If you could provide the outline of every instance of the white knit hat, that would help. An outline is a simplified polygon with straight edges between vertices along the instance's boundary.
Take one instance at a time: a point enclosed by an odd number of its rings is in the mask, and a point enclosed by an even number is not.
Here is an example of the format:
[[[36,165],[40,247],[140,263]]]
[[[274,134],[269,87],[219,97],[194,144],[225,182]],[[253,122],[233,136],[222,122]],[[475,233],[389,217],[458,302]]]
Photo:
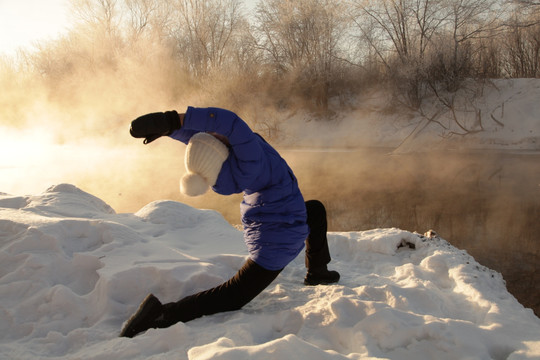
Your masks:
[[[215,137],[205,132],[201,132],[192,136],[188,144],[185,154],[185,166],[188,172],[183,176],[180,182],[180,189],[182,193],[191,196],[198,196],[204,194],[209,188],[215,184],[223,163],[227,159],[229,152],[228,147]]]

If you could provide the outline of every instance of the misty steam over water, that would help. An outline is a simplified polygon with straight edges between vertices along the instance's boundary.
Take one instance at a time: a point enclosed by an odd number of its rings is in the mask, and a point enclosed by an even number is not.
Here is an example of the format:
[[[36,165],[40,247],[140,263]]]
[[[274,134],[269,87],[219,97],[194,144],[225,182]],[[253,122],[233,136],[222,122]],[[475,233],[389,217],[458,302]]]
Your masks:
[[[306,200],[316,198],[324,202],[328,212],[330,231],[358,231],[391,227],[422,233],[432,229],[455,246],[470,253],[481,263],[502,273],[507,282],[508,289],[524,305],[540,313],[540,244],[538,240],[540,232],[540,154],[492,151],[482,152],[444,152],[389,155],[391,149],[369,149],[357,151],[280,151],[295,172]],[[231,223],[239,224],[238,207],[241,197],[220,198],[213,195],[206,195],[206,199],[184,200],[198,206],[214,208],[224,214]]]
[[[327,207],[330,231],[357,231],[393,227],[420,233],[432,229],[455,246],[468,252],[484,265],[503,273],[509,290],[523,304],[540,314],[540,245],[538,239],[540,232],[540,154],[530,153],[491,151],[475,152],[433,152],[390,155],[391,149],[371,149],[344,151],[279,149],[296,174],[305,199],[320,199]],[[146,147],[138,142],[121,147],[71,146],[64,145],[55,151],[32,153],[26,163],[22,161],[0,169],[4,179],[10,179],[14,186],[8,188],[4,183],[1,191],[19,194],[30,190],[38,194],[52,184],[62,182],[72,183],[108,202],[117,212],[135,212],[152,201],[166,199],[184,202],[194,207],[218,210],[231,224],[240,224],[239,207],[242,195],[221,196],[211,192],[196,198],[184,197],[179,191],[179,180],[184,172],[183,158],[185,145],[165,138]]]
[[[540,261],[540,245],[538,241],[540,232],[540,155],[528,153],[508,153],[496,151],[457,153],[451,152],[419,153],[403,155],[388,155],[388,151],[372,149],[367,151],[334,153],[313,153],[294,157],[294,164],[306,198],[317,197],[324,201],[328,208],[331,231],[356,231],[377,228],[394,227],[422,233],[432,228],[455,246],[467,251],[483,264],[502,273],[507,282],[507,287],[523,304],[540,312]]]
[[[330,231],[356,231],[392,227],[420,233],[433,229],[458,248],[466,250],[482,264],[502,273],[509,289],[522,303],[540,313],[540,244],[538,240],[540,231],[540,153],[494,151],[466,152],[440,151],[391,155],[392,149],[378,148],[347,150],[315,149],[309,150],[284,148],[278,149],[296,173],[305,199],[321,199],[327,206]],[[240,224],[239,207],[242,195],[222,196],[210,192],[199,198],[189,198],[179,193],[179,180],[184,173],[184,145],[170,139],[163,139],[146,146],[130,137],[125,128],[112,133],[115,142],[94,138],[64,143],[46,139],[43,132],[32,134],[7,132],[0,149],[6,156],[0,166],[0,191],[17,195],[42,192],[53,184],[71,183],[103,199],[118,212],[135,212],[152,201],[166,199],[180,201],[195,207],[218,210],[231,224]]]

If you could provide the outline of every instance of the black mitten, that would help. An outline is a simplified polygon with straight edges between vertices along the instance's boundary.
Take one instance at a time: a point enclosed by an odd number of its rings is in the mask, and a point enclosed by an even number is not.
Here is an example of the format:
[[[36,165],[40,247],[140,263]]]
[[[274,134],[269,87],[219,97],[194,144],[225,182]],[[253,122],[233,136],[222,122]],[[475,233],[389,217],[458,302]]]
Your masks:
[[[180,121],[178,113],[174,110],[172,111],[151,113],[141,116],[131,122],[130,133],[134,138],[145,138],[144,144],[147,144],[162,136],[171,134],[175,130],[180,128]]]

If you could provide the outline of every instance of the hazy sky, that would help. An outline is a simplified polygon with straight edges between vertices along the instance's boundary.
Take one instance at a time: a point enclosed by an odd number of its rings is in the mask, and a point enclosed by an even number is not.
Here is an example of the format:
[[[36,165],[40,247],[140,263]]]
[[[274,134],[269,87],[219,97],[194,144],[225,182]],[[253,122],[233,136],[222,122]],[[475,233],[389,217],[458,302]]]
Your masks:
[[[12,55],[20,47],[25,47],[30,46],[38,40],[54,39],[60,33],[69,27],[67,15],[69,0],[0,0],[0,55],[5,54]],[[247,7],[251,9],[258,0],[243,0]]]
[[[37,40],[42,40],[56,37],[61,32],[68,26],[67,17],[67,5],[69,0],[0,0],[0,54],[13,54],[17,48],[30,45]]]

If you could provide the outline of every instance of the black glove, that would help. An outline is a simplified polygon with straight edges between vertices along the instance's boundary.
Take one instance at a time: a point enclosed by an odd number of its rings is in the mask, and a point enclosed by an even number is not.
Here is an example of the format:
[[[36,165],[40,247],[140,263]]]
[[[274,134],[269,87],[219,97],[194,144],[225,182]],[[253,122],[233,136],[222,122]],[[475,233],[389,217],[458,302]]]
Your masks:
[[[180,119],[178,113],[174,110],[172,111],[151,113],[141,116],[131,122],[130,133],[134,138],[145,138],[144,144],[147,144],[162,136],[171,134],[175,130],[180,128]]]

